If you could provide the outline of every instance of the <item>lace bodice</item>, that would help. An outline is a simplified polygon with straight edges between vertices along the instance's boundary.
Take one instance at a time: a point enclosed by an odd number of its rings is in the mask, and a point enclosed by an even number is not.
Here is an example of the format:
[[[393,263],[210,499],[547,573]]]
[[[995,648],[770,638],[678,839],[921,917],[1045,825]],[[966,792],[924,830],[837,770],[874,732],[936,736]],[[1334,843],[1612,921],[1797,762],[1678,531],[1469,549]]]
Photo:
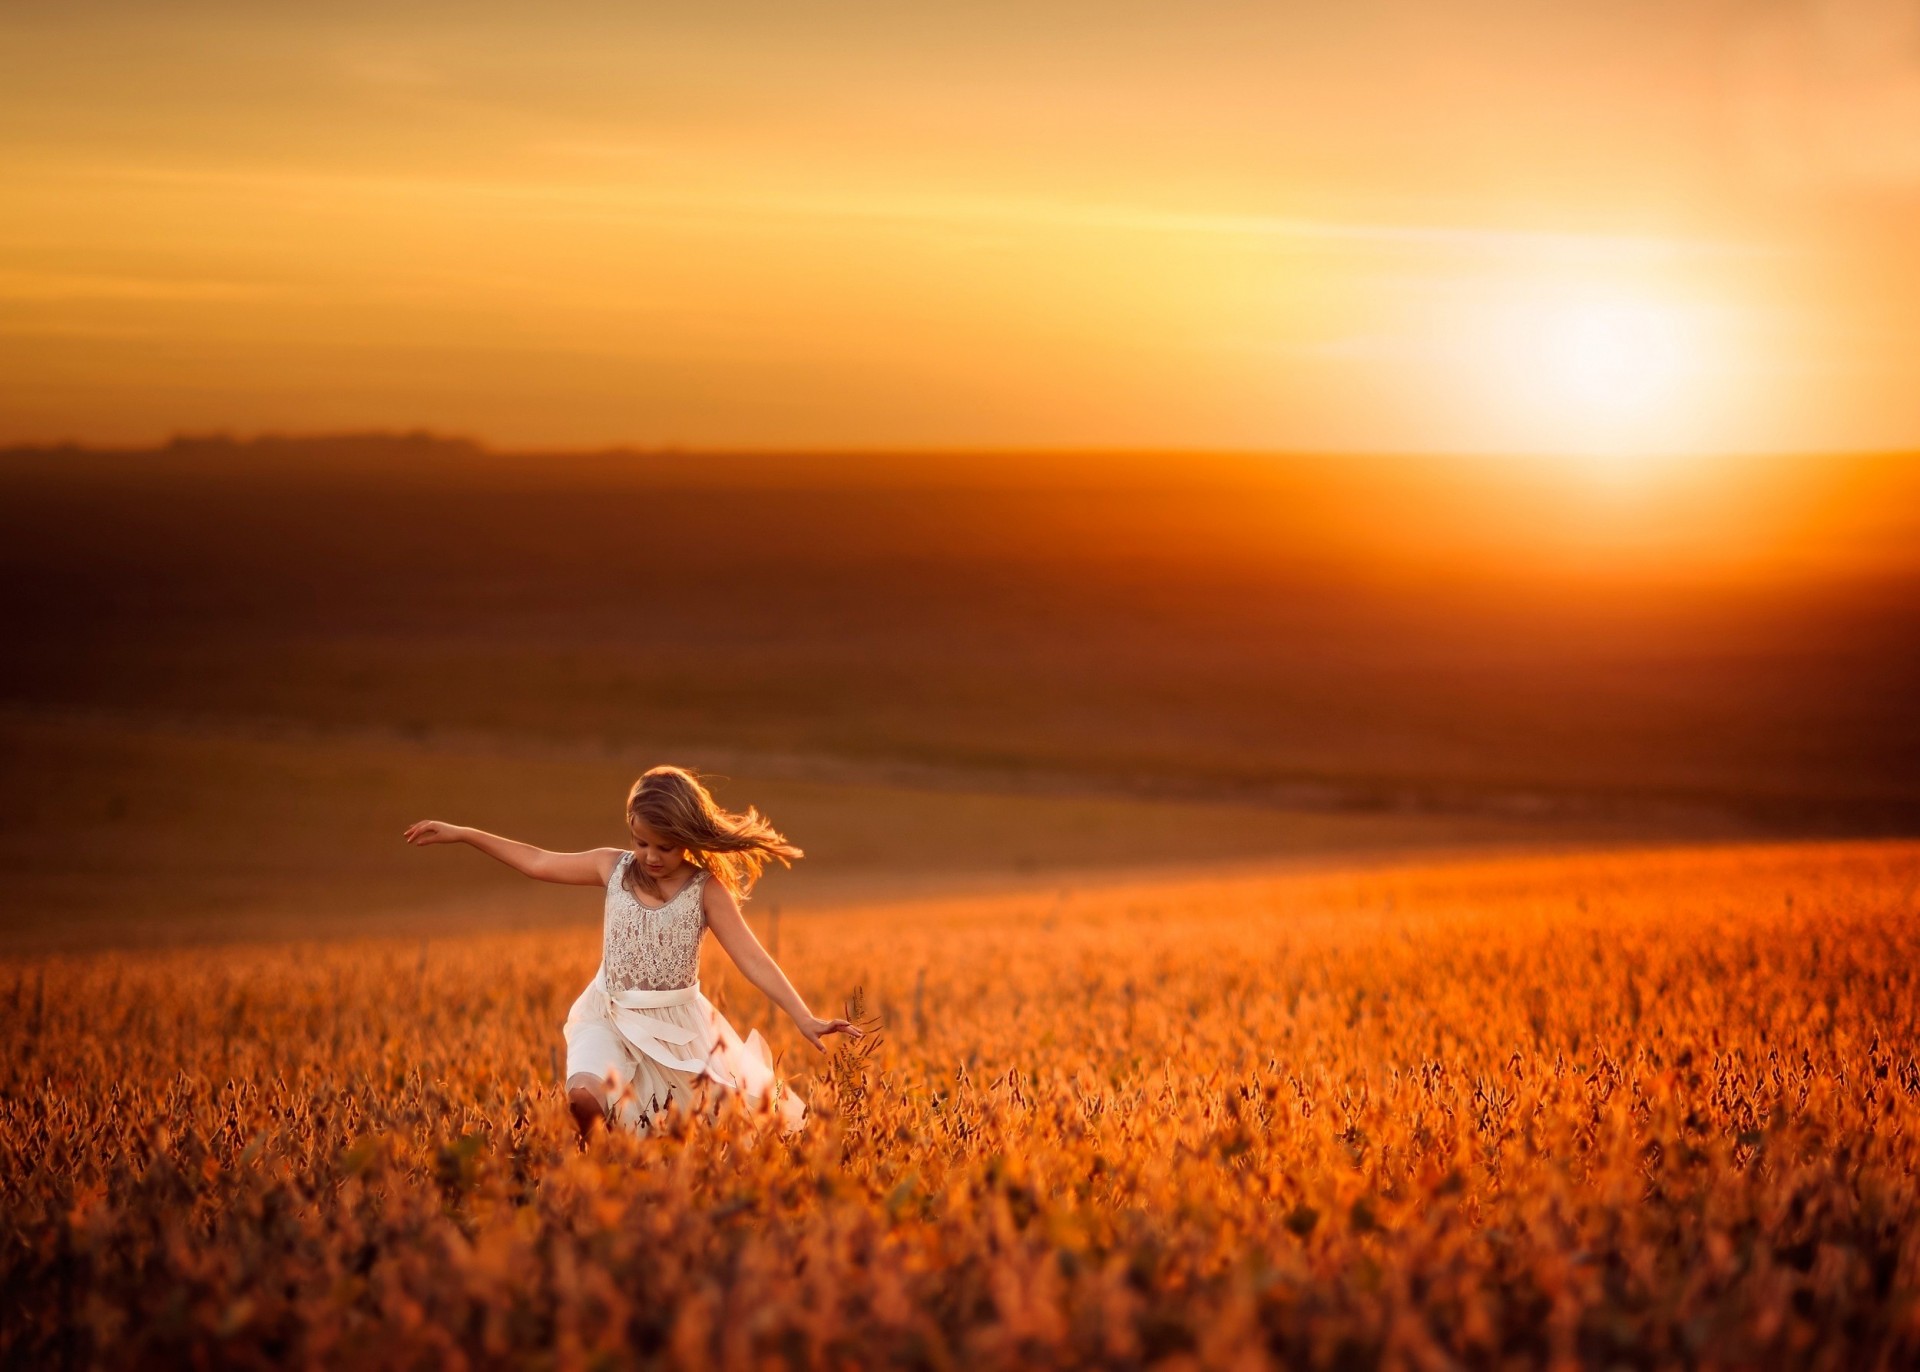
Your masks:
[[[695,984],[698,978],[700,945],[706,922],[700,894],[709,875],[699,870],[661,907],[642,906],[622,883],[634,855],[631,851],[624,853],[610,877],[606,893],[603,944],[605,983],[611,990],[676,988]]]

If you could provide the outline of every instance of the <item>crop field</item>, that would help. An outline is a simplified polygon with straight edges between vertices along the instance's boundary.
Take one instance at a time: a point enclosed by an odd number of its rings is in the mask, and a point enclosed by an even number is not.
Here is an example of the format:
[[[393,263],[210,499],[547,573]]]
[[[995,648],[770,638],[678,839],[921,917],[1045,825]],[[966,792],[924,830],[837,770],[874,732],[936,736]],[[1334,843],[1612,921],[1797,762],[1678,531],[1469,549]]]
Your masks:
[[[706,984],[738,1027],[765,1026],[813,1113],[791,1141],[741,1112],[575,1149],[556,1078],[562,1015],[596,962],[595,932],[572,930],[24,956],[0,964],[0,1360],[12,1366],[1050,1367],[1906,1367],[1920,1354],[1920,844],[1901,841],[1645,849],[920,900],[783,919],[778,954],[816,1010],[877,1018],[879,1034],[820,1058],[709,948]]]

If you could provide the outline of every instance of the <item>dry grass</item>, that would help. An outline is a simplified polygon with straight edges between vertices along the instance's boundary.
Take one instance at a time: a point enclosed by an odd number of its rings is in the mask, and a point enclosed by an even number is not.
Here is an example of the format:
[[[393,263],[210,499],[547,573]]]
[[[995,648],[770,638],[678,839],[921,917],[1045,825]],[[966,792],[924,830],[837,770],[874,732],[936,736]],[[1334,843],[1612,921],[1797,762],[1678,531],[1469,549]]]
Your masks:
[[[819,1009],[861,984],[887,1029],[872,1055],[813,1059],[784,1024],[774,1033],[815,1108],[798,1143],[751,1137],[739,1119],[661,1139],[604,1138],[577,1156],[553,1077],[560,1018],[595,958],[589,933],[49,957],[7,964],[0,1125],[0,1358],[12,1365],[707,1366],[1909,1366],[1920,1353],[1920,1004],[1919,843],[1888,843],[1533,858],[1059,897],[934,902],[783,921],[781,958]],[[708,979],[739,1025],[769,1022],[760,998],[712,963]]]

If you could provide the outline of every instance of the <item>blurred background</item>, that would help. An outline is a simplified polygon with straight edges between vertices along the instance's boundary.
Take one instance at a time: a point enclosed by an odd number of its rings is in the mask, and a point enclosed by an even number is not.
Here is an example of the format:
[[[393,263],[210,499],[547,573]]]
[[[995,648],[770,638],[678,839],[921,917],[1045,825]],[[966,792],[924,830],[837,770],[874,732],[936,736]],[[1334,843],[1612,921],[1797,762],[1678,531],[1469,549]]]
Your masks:
[[[761,805],[810,855],[765,884],[755,917],[922,889],[980,889],[1241,864],[1351,862],[1418,850],[1914,832],[1920,821],[1920,257],[1920,8],[1890,0],[1648,6],[1366,3],[1320,14],[1249,5],[892,7],[345,4],[309,11],[27,0],[0,13],[0,835],[5,943],[16,948],[598,919],[593,892],[537,886],[464,849],[408,850],[399,831],[433,816],[564,849],[622,844],[625,788],[657,760],[705,768],[725,803]]]

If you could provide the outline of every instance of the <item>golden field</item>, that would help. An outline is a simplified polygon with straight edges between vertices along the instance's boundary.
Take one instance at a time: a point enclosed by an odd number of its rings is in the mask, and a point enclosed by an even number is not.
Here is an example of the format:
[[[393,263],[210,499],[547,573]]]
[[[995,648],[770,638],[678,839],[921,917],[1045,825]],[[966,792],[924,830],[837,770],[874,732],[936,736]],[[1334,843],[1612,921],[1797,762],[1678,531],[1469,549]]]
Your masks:
[[[597,957],[592,929],[14,956],[3,967],[0,1284],[7,1365],[961,1367],[1909,1366],[1920,1354],[1920,925],[1920,843],[1897,841],[1666,848],[1074,887],[851,907],[781,920],[779,956],[816,1009],[839,1008],[858,987],[883,1029],[868,1051],[817,1058],[711,950],[706,981],[739,1027],[766,1026],[814,1111],[797,1141],[777,1141],[735,1117],[652,1140],[603,1136],[577,1154],[555,1079],[561,1017]]]

